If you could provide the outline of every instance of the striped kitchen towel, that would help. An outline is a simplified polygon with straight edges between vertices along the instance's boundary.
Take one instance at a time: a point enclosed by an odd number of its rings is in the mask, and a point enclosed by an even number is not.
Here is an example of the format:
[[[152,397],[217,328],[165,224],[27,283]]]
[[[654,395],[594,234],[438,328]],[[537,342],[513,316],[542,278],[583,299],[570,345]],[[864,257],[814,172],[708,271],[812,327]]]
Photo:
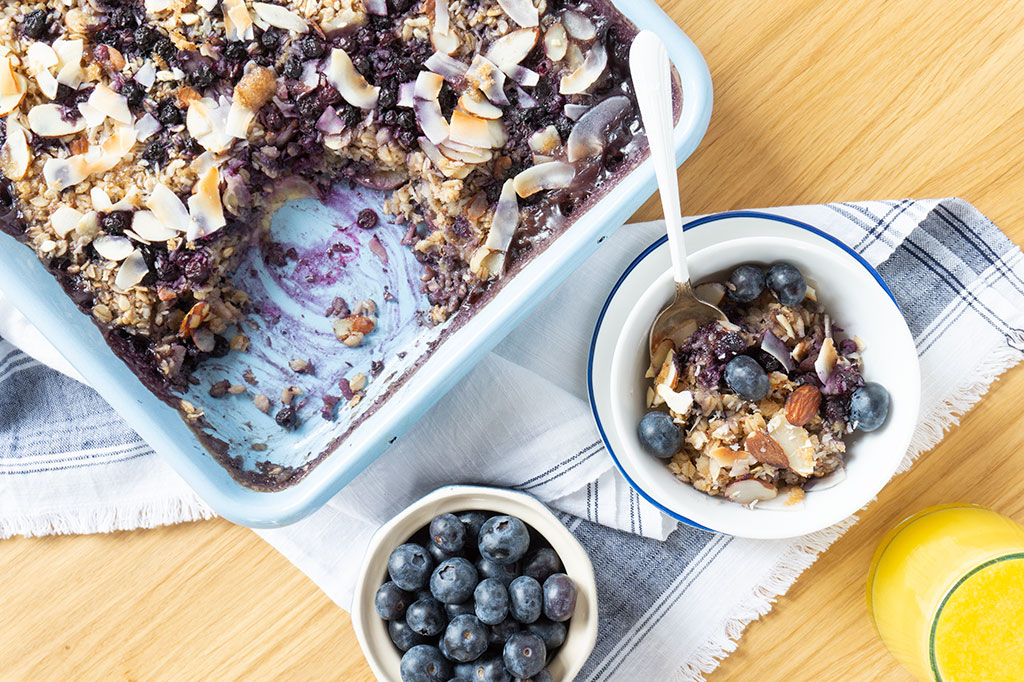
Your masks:
[[[585,368],[590,334],[607,293],[633,257],[662,233],[660,223],[626,226],[387,453],[319,512],[292,527],[259,533],[306,572],[338,603],[347,608],[363,545],[376,527],[398,509],[444,482],[484,482],[527,489],[564,513],[563,520],[590,550],[599,582],[601,623],[598,645],[579,680],[699,679],[733,648],[746,623],[769,610],[772,603],[855,519],[798,540],[751,542],[673,525],[635,495],[614,471],[590,420],[586,397]],[[999,374],[1024,358],[1024,257],[1002,232],[966,202],[951,199],[833,204],[768,210],[818,226],[855,248],[880,271],[905,313],[921,357],[923,400],[920,422],[904,466],[935,444]],[[202,517],[209,512],[91,392],[0,342],[0,535],[101,531]],[[0,334],[23,342],[32,332],[17,328],[0,306]],[[33,354],[48,360],[42,344],[32,339]]]

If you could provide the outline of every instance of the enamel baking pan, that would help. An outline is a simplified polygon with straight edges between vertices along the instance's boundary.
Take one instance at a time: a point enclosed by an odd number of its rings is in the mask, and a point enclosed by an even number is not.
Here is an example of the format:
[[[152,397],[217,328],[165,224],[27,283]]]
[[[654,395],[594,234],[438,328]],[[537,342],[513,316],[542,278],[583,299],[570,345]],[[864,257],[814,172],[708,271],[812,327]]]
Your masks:
[[[78,309],[28,248],[6,235],[0,236],[0,289],[78,371],[217,513],[236,523],[254,527],[276,527],[296,521],[319,508],[378,456],[596,249],[602,240],[628,219],[656,187],[653,168],[647,160],[625,175],[553,242],[531,260],[455,331],[417,324],[417,316],[424,308],[417,265],[400,241],[401,228],[384,226],[371,232],[337,228],[353,222],[359,207],[380,205],[384,197],[364,190],[323,203],[312,200],[291,202],[273,216],[273,238],[298,250],[288,278],[264,268],[257,250],[235,278],[261,308],[247,332],[252,340],[250,351],[207,361],[196,374],[200,383],[183,396],[204,411],[213,436],[226,446],[234,472],[208,450],[175,409],[155,397],[110,349],[90,319]],[[683,106],[675,131],[676,160],[680,163],[694,151],[707,129],[713,104],[710,74],[700,51],[652,0],[617,0],[616,7],[639,28],[657,32],[666,44],[682,85]],[[226,377],[236,384],[244,369],[250,369],[275,403],[283,384],[306,385],[306,416],[298,429],[284,431],[243,396],[211,399],[209,385]],[[336,342],[324,310],[338,289],[370,299],[379,305],[379,329],[363,347],[348,350]],[[378,370],[361,404],[349,409],[342,400],[335,422],[320,419],[318,401],[340,377],[371,369]],[[339,242],[353,258],[342,269],[319,267],[317,256]],[[263,476],[301,472],[279,487],[246,485],[245,471]],[[296,377],[287,366],[291,358],[312,360],[316,373]]]

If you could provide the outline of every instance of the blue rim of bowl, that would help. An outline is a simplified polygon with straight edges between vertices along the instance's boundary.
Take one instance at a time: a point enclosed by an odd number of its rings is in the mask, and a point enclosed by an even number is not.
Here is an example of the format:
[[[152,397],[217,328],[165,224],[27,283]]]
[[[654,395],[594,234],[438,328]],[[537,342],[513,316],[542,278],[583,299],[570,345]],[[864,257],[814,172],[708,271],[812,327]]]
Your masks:
[[[623,282],[643,260],[667,241],[667,236],[662,236],[650,245],[633,260],[620,277],[610,292],[603,306],[596,324],[590,345],[587,368],[588,395],[592,413],[606,450],[612,458],[616,467],[633,489],[644,499],[669,516],[689,526],[710,532],[724,534],[711,528],[699,524],[684,516],[673,511],[657,501],[646,492],[628,475],[610,444],[605,429],[598,412],[594,395],[593,378],[594,356],[596,344],[607,310]],[[755,211],[731,211],[702,217],[687,223],[683,227],[684,231],[709,223],[732,218],[758,218],[783,223],[812,233],[823,238],[841,249],[863,266],[890,298],[895,306],[900,309],[895,297],[878,272],[859,254],[839,239],[813,226],[791,218]]]

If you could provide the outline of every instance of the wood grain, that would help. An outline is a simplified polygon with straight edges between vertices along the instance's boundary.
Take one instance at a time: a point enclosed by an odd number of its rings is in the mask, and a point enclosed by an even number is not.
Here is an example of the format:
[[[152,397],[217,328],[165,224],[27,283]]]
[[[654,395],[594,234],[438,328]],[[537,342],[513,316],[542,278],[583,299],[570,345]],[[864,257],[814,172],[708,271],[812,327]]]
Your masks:
[[[1024,239],[1020,217],[1024,204],[1024,16],[1016,0],[969,3],[927,0],[762,0],[664,0],[663,6],[705,53],[716,85],[715,113],[706,140],[680,173],[684,212],[693,214],[740,208],[874,198],[961,196],[977,205],[1020,244]],[[158,530],[101,536],[11,540],[0,543],[3,617],[0,621],[0,680],[371,680],[346,617],[304,576],[250,532],[219,520]],[[856,526],[812,567],[769,616],[749,628],[738,649],[709,679],[715,681],[868,680],[911,681],[877,642],[866,614],[863,583],[872,549],[884,530],[911,512],[934,502],[967,501],[989,505],[1024,522],[1024,472],[1018,453],[1024,450],[1024,425],[1017,418],[1024,395],[1024,368],[1009,372],[942,444],[889,486]],[[653,199],[636,216],[640,220],[659,216]]]

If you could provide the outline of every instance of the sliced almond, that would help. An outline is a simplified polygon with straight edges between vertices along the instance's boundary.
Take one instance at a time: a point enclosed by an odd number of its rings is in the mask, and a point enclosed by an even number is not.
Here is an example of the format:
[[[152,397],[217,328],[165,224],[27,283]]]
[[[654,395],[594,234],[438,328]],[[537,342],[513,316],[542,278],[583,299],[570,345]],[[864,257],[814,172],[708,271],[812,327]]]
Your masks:
[[[102,83],[98,83],[94,88],[87,101],[88,104],[105,115],[121,123],[128,124],[133,123],[134,118],[129,109],[127,99]]]
[[[816,373],[820,381],[825,384],[834,369],[838,356],[832,337],[828,337],[824,341],[814,364]]]
[[[504,124],[501,120],[487,120],[488,131],[490,138],[490,148],[497,149],[504,147],[508,140],[508,134]]]
[[[567,163],[554,161],[537,166],[533,166],[519,173],[514,179],[515,190],[520,197],[525,198],[531,196],[539,191],[569,187],[576,175],[574,167]]]
[[[592,40],[596,37],[597,33],[595,25],[586,15],[574,10],[568,10],[562,14],[562,22],[568,34],[575,39],[583,41],[588,41]]]
[[[8,179],[15,182],[22,180],[26,174],[32,159],[32,155],[26,132],[23,127],[11,118],[7,118],[6,140],[0,151],[0,168]]]
[[[731,501],[747,506],[752,506],[757,503],[774,499],[778,493],[777,489],[772,485],[760,480],[752,478],[747,478],[729,484],[724,491],[725,496]]]
[[[362,109],[372,109],[376,107],[379,95],[379,88],[375,86],[370,86],[365,79],[355,68],[351,60],[345,51],[340,48],[333,48],[325,72],[328,82],[335,87],[348,103]]]
[[[270,26],[302,34],[309,31],[309,25],[307,21],[294,12],[282,6],[263,2],[253,2],[253,9],[258,18]]]
[[[431,32],[431,42],[436,51],[448,55],[454,54],[459,49],[461,42],[456,31],[450,29],[447,34],[442,34],[435,32]]]
[[[459,100],[459,107],[469,114],[481,118],[491,120],[496,120],[502,118],[502,111],[487,100],[478,89],[473,88],[462,94]]]
[[[145,0],[144,4],[146,11],[153,14],[157,14],[166,11],[170,8],[170,0]]]
[[[508,106],[509,102],[504,92],[505,74],[492,62],[481,55],[476,55],[466,74],[466,79],[483,93],[493,104],[501,106]]]
[[[55,209],[50,217],[50,224],[55,234],[62,238],[64,238],[73,230],[77,227],[84,214],[78,210],[62,204]]]
[[[94,210],[101,211],[108,211],[112,205],[112,201],[106,191],[96,185],[90,189],[90,199]]]
[[[556,22],[548,28],[544,38],[546,56],[553,62],[559,62],[565,57],[568,45],[567,33],[562,23]]]
[[[553,124],[544,129],[533,134],[529,140],[529,145],[532,151],[536,153],[549,156],[553,155],[561,145],[562,141],[559,133],[557,129]]]
[[[484,55],[506,73],[509,68],[519,65],[535,47],[540,37],[540,28],[523,28],[509,33],[493,42],[488,48]]]
[[[179,232],[165,226],[159,218],[151,211],[137,211],[133,214],[132,227],[133,231],[148,242],[164,242],[175,237],[179,236]]]
[[[84,118],[79,118],[70,123],[63,118],[60,105],[54,104],[39,104],[28,111],[28,122],[31,130],[42,137],[52,138],[75,134],[84,130],[86,125]]]
[[[0,116],[5,116],[20,105],[27,91],[27,82],[24,77],[14,71],[14,62],[12,56],[0,57]]]
[[[47,185],[54,186],[58,191],[77,184],[89,176],[88,164],[83,156],[74,156],[67,158],[50,158],[44,163],[43,170],[44,179]]]
[[[186,237],[193,242],[196,238],[209,235],[226,225],[219,188],[219,170],[214,166],[209,169],[196,183],[193,188],[193,194],[188,200],[190,219]]]
[[[123,261],[114,280],[114,289],[120,292],[126,292],[136,285],[140,283],[149,271],[141,251],[133,250]]]
[[[32,42],[26,52],[26,61],[29,72],[33,75],[38,84],[41,91],[49,99],[55,99],[59,83],[49,69],[59,65],[59,59],[56,53],[50,45],[40,42]]]
[[[691,391],[686,390],[677,392],[664,385],[658,385],[656,388],[656,394],[668,407],[673,414],[683,418],[688,414],[694,403],[694,397]]]
[[[106,119],[106,114],[92,106],[87,102],[81,102],[76,106],[85,121],[87,128],[91,129],[96,128],[103,124]]]
[[[604,72],[607,66],[607,52],[604,46],[599,43],[593,46],[582,64],[570,74],[561,79],[559,92],[563,95],[581,94],[586,92],[590,87],[594,85]]]
[[[439,150],[447,157],[453,160],[471,164],[479,164],[489,162],[493,157],[493,153],[487,149],[475,149],[464,145],[460,145],[461,148],[456,148],[451,141],[446,141],[438,145]]]
[[[146,201],[146,205],[160,223],[165,227],[181,231],[186,231],[189,224],[189,214],[185,205],[177,195],[163,183],[157,183]]]
[[[498,0],[498,4],[502,9],[510,18],[521,26],[527,28],[535,27],[539,25],[539,14],[537,9],[531,0]]]
[[[467,177],[472,171],[474,167],[459,161],[452,160],[441,153],[440,149],[426,137],[419,137],[418,142],[421,149],[439,171],[448,178],[463,179]]]
[[[675,361],[674,353],[670,353],[663,361],[661,368],[655,379],[655,384],[661,386],[665,386],[672,390],[677,389],[678,380],[679,376],[677,363]]]
[[[84,49],[83,39],[70,40],[62,39],[55,39],[52,44],[53,48],[57,55],[59,60],[56,80],[60,83],[76,89],[86,77],[81,65]]]
[[[96,252],[102,257],[112,261],[118,262],[124,260],[134,251],[134,247],[129,239],[125,237],[117,235],[102,235],[97,237],[92,241],[92,245]]]

